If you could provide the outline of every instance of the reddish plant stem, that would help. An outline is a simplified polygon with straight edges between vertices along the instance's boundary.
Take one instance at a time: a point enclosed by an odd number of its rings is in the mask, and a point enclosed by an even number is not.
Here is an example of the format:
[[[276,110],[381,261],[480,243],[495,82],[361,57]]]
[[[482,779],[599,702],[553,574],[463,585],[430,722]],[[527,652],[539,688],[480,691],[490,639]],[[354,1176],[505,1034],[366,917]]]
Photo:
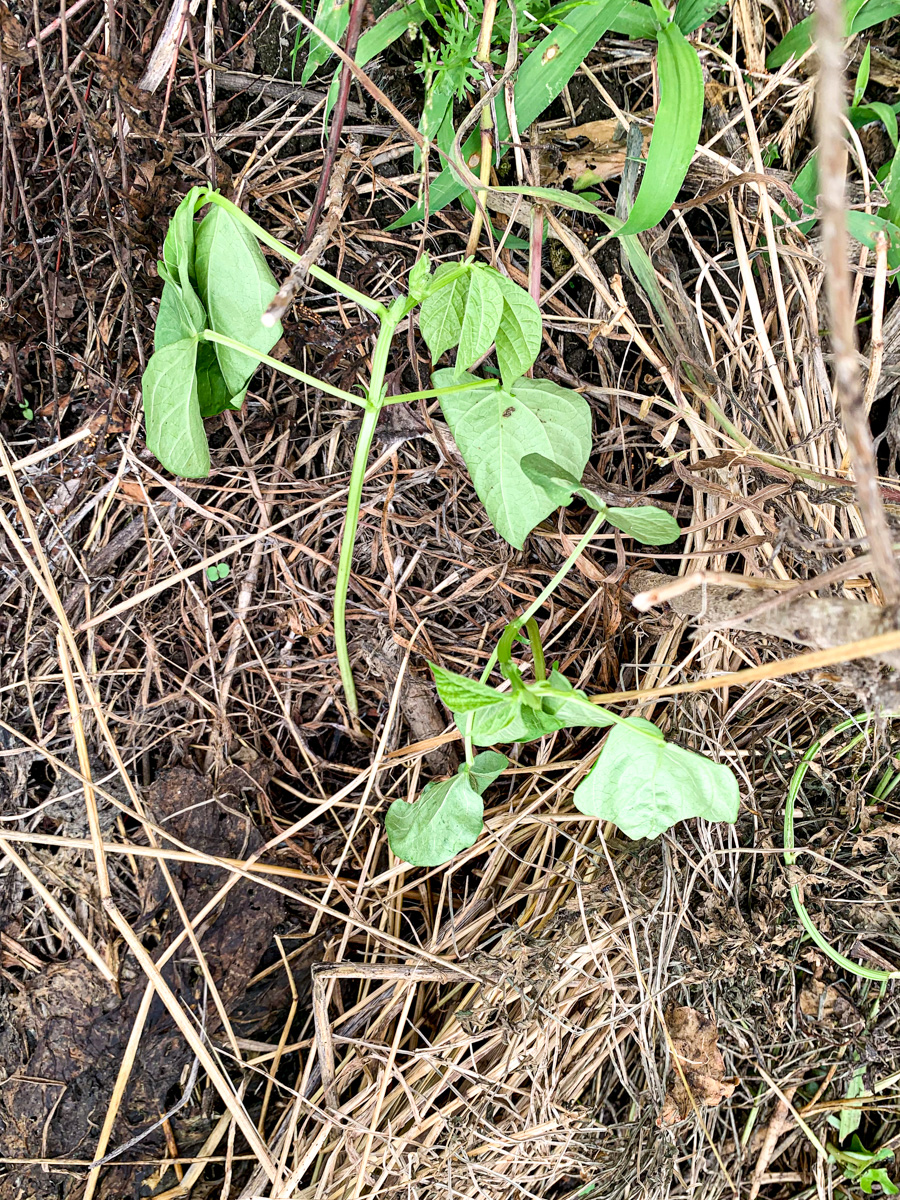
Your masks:
[[[307,249],[315,234],[328,195],[331,176],[337,156],[343,126],[345,121],[352,75],[348,65],[343,63],[341,72],[338,96],[332,116],[329,141],[316,193],[301,246],[301,252]],[[364,0],[352,0],[344,47],[346,54],[354,59],[361,30]]]

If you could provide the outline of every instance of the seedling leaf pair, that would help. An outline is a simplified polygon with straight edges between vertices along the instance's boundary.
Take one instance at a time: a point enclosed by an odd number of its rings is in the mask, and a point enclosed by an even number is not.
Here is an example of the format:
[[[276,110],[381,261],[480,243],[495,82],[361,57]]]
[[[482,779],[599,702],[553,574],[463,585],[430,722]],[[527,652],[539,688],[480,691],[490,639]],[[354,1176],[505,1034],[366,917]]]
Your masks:
[[[255,359],[231,348],[203,340],[207,328],[266,354],[280,337],[281,325],[265,328],[259,319],[278,287],[254,238],[224,209],[215,204],[198,227],[193,217],[209,196],[205,189],[193,188],[177,208],[167,231],[158,274],[165,280],[154,335],[154,352],[144,373],[142,387],[148,447],[172,473],[190,478],[207,476],[211,462],[202,420],[230,408],[239,408],[256,365]]]
[[[400,858],[416,866],[428,867],[440,865],[475,843],[483,829],[483,793],[508,765],[508,760],[502,754],[488,751],[476,756],[472,765],[462,764],[456,776],[448,780],[428,784],[413,804],[401,799],[394,800],[387,811],[385,823],[391,851]]]

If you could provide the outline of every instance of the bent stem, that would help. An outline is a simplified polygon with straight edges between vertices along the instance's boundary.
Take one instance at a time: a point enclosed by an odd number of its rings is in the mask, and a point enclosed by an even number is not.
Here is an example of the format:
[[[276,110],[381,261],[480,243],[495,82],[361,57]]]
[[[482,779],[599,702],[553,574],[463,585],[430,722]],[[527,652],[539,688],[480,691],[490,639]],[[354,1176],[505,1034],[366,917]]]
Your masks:
[[[333,615],[335,648],[342,684],[353,725],[358,724],[358,702],[349,654],[346,627],[346,609],[353,554],[366,467],[381,407],[375,404],[368,406],[364,414],[355,449],[347,500],[346,516],[341,538],[340,554],[336,579]]]
[[[606,518],[604,513],[600,512],[595,515],[585,533],[551,580],[526,609],[519,619],[520,627],[528,622],[536,613],[562,582],[575,562],[586,549]],[[471,735],[474,719],[474,713],[470,713],[467,720],[464,744],[467,763],[471,764],[474,760],[474,753]],[[498,648],[494,648],[479,680],[486,684],[498,659]]]
[[[335,649],[344,692],[353,725],[358,728],[358,701],[350,661],[346,627],[346,610],[354,544],[358,524],[365,471],[379,415],[385,403],[384,380],[391,343],[398,324],[416,302],[402,296],[385,312],[372,358],[372,368],[365,412],[355,448],[348,493],[345,524],[342,532],[333,610]]]

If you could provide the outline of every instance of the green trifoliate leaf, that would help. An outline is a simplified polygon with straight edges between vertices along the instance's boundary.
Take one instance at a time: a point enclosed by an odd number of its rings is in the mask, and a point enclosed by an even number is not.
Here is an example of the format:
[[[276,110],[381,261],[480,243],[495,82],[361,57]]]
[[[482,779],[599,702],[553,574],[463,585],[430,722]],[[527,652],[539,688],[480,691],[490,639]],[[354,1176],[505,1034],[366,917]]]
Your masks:
[[[498,272],[492,272],[492,276],[500,289],[503,297],[503,310],[495,338],[497,358],[503,385],[509,387],[529,370],[537,358],[542,342],[542,320],[540,310],[531,295],[512,281]]]
[[[503,294],[497,281],[497,272],[475,269],[470,272],[468,293],[466,297],[455,367],[457,377],[489,351],[493,344],[504,310]]]
[[[460,851],[473,845],[483,829],[483,791],[509,764],[502,755],[490,752],[476,756],[471,768],[464,764],[453,779],[427,785],[416,801],[410,804],[400,798],[391,804],[386,815],[385,825],[391,850],[398,857],[416,866],[429,867],[445,864]]]
[[[606,518],[609,523],[642,544],[651,545],[668,545],[681,537],[681,531],[676,520],[666,511],[654,506],[636,506],[628,508],[609,507],[606,511]]]
[[[209,474],[210,464],[209,450],[201,416],[195,368],[198,344],[197,339],[183,339],[157,350],[150,359],[142,379],[142,396],[146,422],[146,441],[148,447],[164,466],[174,474],[191,478],[205,477]]]
[[[459,270],[455,264],[441,264],[434,273],[428,294],[422,302],[419,317],[420,331],[427,344],[433,360],[437,361],[445,351],[457,345],[459,341],[469,288],[470,272],[459,274],[449,283],[441,287],[437,286],[443,277]]]
[[[442,701],[452,712],[467,712],[504,702],[508,697],[487,685],[429,663],[438,693]]]
[[[526,685],[530,696],[541,701],[538,708],[531,708],[520,696],[496,693],[498,703],[479,708],[471,718],[471,736],[474,744],[480,746],[529,742],[566,728],[607,727],[614,722],[609,715],[589,702],[583,692],[574,688],[555,668],[546,683]],[[465,737],[469,731],[470,714],[455,711],[454,717],[458,728]]]
[[[526,453],[541,452],[578,477],[583,472],[591,447],[591,414],[587,402],[577,393],[543,380],[518,379],[510,389],[479,388],[471,375],[472,389],[442,396],[440,402],[449,427],[465,461],[477,493],[498,532],[513,546],[520,549],[531,530],[557,507],[557,502],[527,477],[520,464]],[[455,371],[445,370],[433,374],[435,387],[448,387],[458,381]]]
[[[195,246],[195,266],[199,293],[208,314],[210,328],[264,354],[269,352],[281,336],[281,325],[263,326],[260,318],[279,288],[254,237],[221,206],[214,204],[197,230]],[[258,364],[250,356],[216,343],[215,352],[227,388],[233,397],[244,391]]]
[[[695,817],[734,823],[738,816],[739,798],[737,780],[728,767],[666,742],[657,727],[642,718],[632,717],[623,725],[616,725],[609,734],[598,761],[574,793],[573,800],[579,810],[589,816],[612,821],[630,838],[655,837],[679,821]]]

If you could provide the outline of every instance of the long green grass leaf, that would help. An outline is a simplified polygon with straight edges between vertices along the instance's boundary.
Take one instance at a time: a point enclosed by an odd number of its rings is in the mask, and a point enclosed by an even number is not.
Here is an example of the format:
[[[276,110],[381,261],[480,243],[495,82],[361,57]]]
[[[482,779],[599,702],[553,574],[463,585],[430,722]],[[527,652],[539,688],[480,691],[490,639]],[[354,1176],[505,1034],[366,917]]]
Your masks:
[[[610,23],[609,30],[633,39],[650,39],[655,38],[659,25],[651,7],[637,0],[627,0],[617,15]]]
[[[350,7],[349,0],[319,0],[314,19],[315,26],[334,41],[339,42],[348,24]],[[310,34],[310,47],[307,59],[300,79],[303,84],[307,83],[314,72],[332,56],[332,50],[314,34]]]
[[[626,222],[617,232],[619,236],[639,233],[658,224],[670,209],[683,183],[700,135],[704,98],[702,69],[696,52],[673,23],[658,32],[658,66],[660,98],[644,173],[637,197]]]
[[[411,2],[391,9],[380,17],[375,25],[362,34],[358,42],[355,61],[360,67],[364,67],[408,30],[421,25],[426,21],[433,6],[429,4],[420,4],[412,0]],[[325,112],[325,120],[330,114],[338,95],[340,69],[335,74],[329,89]]]

